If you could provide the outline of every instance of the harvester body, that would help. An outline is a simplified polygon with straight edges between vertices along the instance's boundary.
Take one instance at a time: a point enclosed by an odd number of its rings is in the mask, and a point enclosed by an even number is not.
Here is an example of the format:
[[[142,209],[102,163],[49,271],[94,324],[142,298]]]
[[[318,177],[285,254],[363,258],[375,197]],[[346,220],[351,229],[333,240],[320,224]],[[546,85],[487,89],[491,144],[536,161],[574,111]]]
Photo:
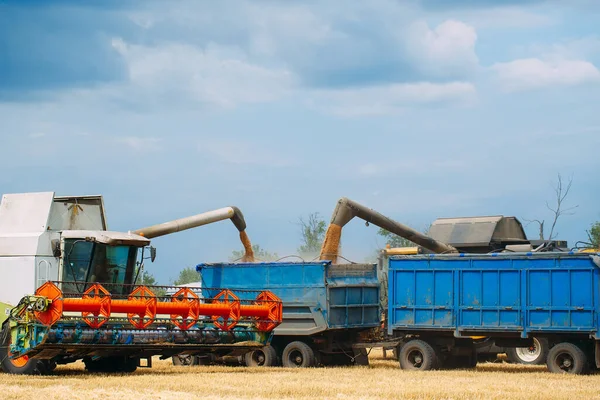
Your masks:
[[[190,354],[212,352],[228,353],[248,350],[268,343],[272,331],[281,321],[281,301],[267,290],[243,295],[225,289],[212,288],[212,297],[202,295],[202,288],[149,287],[136,284],[143,270],[144,250],[150,243],[150,239],[227,219],[233,222],[247,251],[245,258],[252,261],[251,244],[245,232],[246,225],[240,210],[235,207],[228,207],[128,232],[108,231],[102,196],[80,196],[56,197],[53,192],[4,194],[0,208],[0,293],[0,365],[5,372],[31,374],[48,372],[57,364],[83,359],[88,370],[132,372],[140,359],[158,355],[168,357],[184,352]],[[155,255],[155,250],[150,248],[151,260]]]

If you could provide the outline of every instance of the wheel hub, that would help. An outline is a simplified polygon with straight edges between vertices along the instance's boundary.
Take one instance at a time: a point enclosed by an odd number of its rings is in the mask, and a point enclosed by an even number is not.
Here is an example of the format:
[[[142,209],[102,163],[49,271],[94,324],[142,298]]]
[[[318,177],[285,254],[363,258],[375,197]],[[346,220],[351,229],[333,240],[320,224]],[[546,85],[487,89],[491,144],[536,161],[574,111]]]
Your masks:
[[[416,368],[421,368],[424,359],[423,355],[420,351],[414,350],[416,351],[411,352],[408,357],[411,364]]]
[[[534,338],[533,345],[528,347],[518,348],[514,349],[518,358],[525,362],[531,363],[540,357],[541,353],[541,346],[537,339]]]

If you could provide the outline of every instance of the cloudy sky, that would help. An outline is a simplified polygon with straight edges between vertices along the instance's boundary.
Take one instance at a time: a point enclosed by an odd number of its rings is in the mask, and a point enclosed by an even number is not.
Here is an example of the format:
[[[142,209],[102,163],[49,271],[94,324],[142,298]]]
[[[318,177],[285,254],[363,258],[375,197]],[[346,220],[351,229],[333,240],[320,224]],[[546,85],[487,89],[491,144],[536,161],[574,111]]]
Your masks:
[[[544,202],[552,199],[556,175],[573,176],[573,186],[566,205],[578,207],[575,214],[559,221],[559,236],[572,242],[583,239],[591,221],[600,220],[600,188],[598,150],[600,143],[600,4],[592,0],[550,1],[438,0],[302,1],[88,1],[0,1],[0,192],[54,191],[60,194],[104,194],[110,229],[127,230],[229,205],[239,206],[246,216],[251,241],[282,255],[293,254],[300,241],[297,217],[316,211],[328,220],[338,198],[344,195],[419,229],[441,216],[501,214],[527,219],[551,219]],[[159,256],[150,269],[164,283],[181,269],[201,262],[224,260],[239,246],[234,226],[226,222],[155,240]],[[384,244],[373,228],[356,221],[345,229],[344,256],[360,262]],[[536,226],[527,225],[528,235],[535,236]]]

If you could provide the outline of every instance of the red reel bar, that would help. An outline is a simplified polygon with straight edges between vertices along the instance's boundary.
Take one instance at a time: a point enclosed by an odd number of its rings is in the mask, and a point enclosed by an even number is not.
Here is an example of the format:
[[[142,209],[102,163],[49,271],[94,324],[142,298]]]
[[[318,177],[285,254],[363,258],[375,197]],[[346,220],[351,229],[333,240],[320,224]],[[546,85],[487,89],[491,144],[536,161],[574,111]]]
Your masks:
[[[224,290],[217,294],[213,300],[213,304],[224,304],[229,306],[229,314],[212,315],[212,319],[215,326],[221,330],[228,331],[235,327],[239,321],[241,314],[241,310],[239,298],[229,290]]]
[[[107,321],[111,314],[111,297],[109,292],[103,287],[99,285],[94,285],[85,291],[82,297],[83,300],[90,299],[95,299],[98,306],[96,310],[92,311],[83,311],[82,314],[83,319],[91,328],[97,328],[103,325]]]
[[[171,320],[174,325],[183,330],[187,330],[194,325],[200,316],[199,309],[200,303],[198,295],[189,288],[186,287],[181,289],[172,296],[171,301],[178,309],[171,311]]]
[[[241,305],[238,297],[229,290],[223,290],[209,303],[202,303],[200,298],[189,288],[182,288],[172,296],[170,301],[160,301],[150,289],[144,286],[137,287],[126,299],[113,299],[108,291],[99,284],[94,284],[79,298],[63,298],[60,289],[51,282],[47,282],[36,291],[36,295],[43,296],[51,300],[49,308],[43,312],[35,312],[36,318],[43,324],[49,326],[58,321],[64,312],[81,312],[83,320],[92,328],[99,328],[115,313],[127,314],[129,321],[135,328],[142,329],[146,328],[154,322],[157,315],[169,315],[172,323],[183,331],[189,329],[197,323],[200,316],[210,316],[216,328],[226,331],[233,329],[238,323],[242,316],[255,318],[258,330],[271,331],[282,321],[282,305],[280,300],[270,292],[262,292],[257,298],[253,305]]]
[[[272,293],[267,291],[262,291],[257,297],[255,302],[257,310],[256,309],[257,315],[256,316],[258,320],[256,326],[259,331],[270,331],[272,330],[281,323],[283,315],[283,305],[279,298]],[[266,309],[266,315],[264,314]]]

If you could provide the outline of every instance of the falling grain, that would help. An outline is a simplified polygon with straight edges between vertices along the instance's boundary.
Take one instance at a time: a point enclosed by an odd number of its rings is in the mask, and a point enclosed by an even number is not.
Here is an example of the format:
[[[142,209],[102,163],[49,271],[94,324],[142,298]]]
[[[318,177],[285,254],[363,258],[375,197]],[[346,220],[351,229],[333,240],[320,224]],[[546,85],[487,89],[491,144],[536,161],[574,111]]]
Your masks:
[[[241,260],[243,262],[253,262],[255,261],[254,254],[250,240],[246,232],[241,230],[240,235],[240,239],[244,247],[245,252],[244,255]]]
[[[322,246],[320,258],[322,260],[331,260],[335,264],[337,260],[342,228],[341,226],[332,223],[329,226],[325,236],[325,239]]]

